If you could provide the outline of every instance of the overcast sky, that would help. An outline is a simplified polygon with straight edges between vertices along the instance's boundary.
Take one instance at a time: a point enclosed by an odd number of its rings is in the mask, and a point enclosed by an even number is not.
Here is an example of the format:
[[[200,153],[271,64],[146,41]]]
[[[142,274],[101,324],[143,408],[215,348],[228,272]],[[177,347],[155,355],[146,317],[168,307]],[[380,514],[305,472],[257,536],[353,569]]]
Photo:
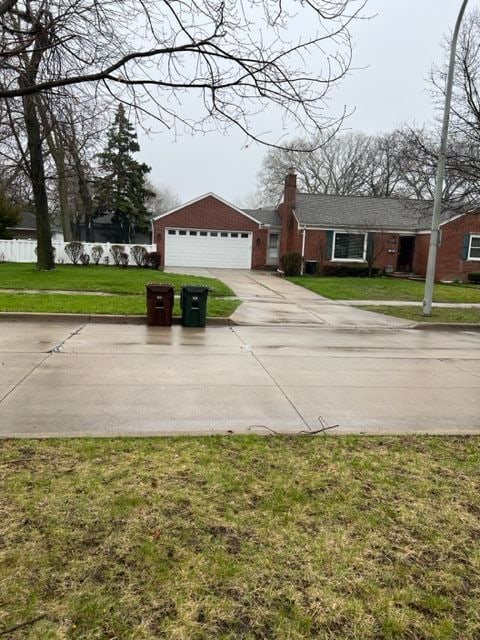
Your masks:
[[[354,68],[341,86],[331,94],[331,115],[341,112],[344,105],[355,111],[346,122],[344,128],[371,133],[388,131],[405,122],[421,124],[434,118],[435,114],[426,79],[432,64],[442,60],[441,38],[452,29],[460,6],[461,0],[369,0],[366,11],[373,18],[357,23],[352,29],[354,40]],[[175,138],[171,132],[161,132],[149,137],[139,132],[140,158],[152,167],[151,177],[153,184],[168,186],[185,202],[210,191],[235,204],[242,205],[247,197],[256,190],[257,173],[265,153],[265,147],[251,144],[245,147],[245,136],[232,129],[227,135],[212,133],[193,137],[186,135]]]

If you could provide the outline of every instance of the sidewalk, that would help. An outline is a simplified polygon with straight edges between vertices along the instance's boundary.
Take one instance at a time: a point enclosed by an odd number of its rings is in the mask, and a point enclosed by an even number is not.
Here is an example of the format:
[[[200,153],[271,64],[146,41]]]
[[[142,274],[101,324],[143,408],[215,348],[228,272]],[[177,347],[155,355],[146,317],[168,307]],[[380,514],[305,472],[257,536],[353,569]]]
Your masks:
[[[0,333],[0,437],[124,436],[249,433],[302,433],[318,430],[324,424],[336,427],[329,434],[361,433],[376,434],[395,433],[480,434],[480,343],[477,335],[467,332],[450,333],[396,330],[379,328],[348,331],[343,329],[290,326],[197,328],[112,325],[69,323],[3,322]]]

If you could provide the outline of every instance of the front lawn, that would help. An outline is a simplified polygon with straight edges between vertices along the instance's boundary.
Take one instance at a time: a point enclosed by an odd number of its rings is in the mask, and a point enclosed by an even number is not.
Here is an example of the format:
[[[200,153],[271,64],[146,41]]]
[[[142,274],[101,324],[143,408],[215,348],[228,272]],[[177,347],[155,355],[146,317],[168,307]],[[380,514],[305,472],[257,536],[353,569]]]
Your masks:
[[[422,308],[409,306],[396,307],[390,306],[372,306],[362,305],[358,307],[366,310],[402,318],[418,322],[460,323],[480,324],[480,309],[456,308],[432,308],[432,316],[424,317],[422,314]]]
[[[480,495],[478,481],[480,442],[479,438],[419,437],[229,437],[93,440],[0,441],[0,506],[0,635],[14,639],[217,640],[277,639],[381,640],[408,639],[439,640],[477,640],[480,636]]]
[[[345,277],[326,277],[303,276],[287,278],[291,281],[325,297],[336,300],[374,300],[423,301],[425,282],[388,277],[367,278]],[[480,303],[480,285],[436,284],[434,290],[434,301],[439,302]]]
[[[59,313],[106,314],[127,315],[146,315],[146,302],[145,295],[115,295],[107,296],[85,295],[55,294],[0,293],[0,312],[26,312]],[[208,296],[207,315],[211,317],[227,317],[231,315],[241,302],[237,300]],[[179,299],[175,299],[173,315],[181,315]]]
[[[218,279],[179,274],[175,274],[135,267],[124,268],[112,266],[57,265],[54,271],[38,271],[33,263],[0,263],[0,289],[44,289],[74,291],[91,291],[124,294],[143,294],[145,290],[145,284],[152,282],[173,284],[178,292],[182,284],[199,285],[206,285],[212,288],[211,295],[215,297],[230,296],[234,295],[231,289]]]

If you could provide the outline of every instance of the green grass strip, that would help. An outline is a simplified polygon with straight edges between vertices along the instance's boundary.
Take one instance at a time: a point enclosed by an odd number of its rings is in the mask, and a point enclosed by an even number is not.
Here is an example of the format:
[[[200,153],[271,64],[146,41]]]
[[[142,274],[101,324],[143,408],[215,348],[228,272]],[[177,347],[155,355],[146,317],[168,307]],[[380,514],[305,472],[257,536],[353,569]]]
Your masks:
[[[105,296],[85,295],[51,294],[0,293],[0,311],[17,312],[58,313],[108,314],[123,315],[146,315],[146,306],[145,295],[119,295]],[[213,297],[208,299],[207,316],[212,317],[229,317],[241,302],[237,300],[218,298]],[[175,300],[174,315],[181,315],[179,301]]]
[[[421,307],[403,306],[400,307],[386,306],[361,305],[359,308],[401,318],[418,322],[435,322],[480,324],[480,309],[456,308],[433,308],[432,315],[427,317],[423,316]]]
[[[424,282],[389,277],[367,278],[343,277],[321,277],[304,276],[300,277],[289,278],[289,280],[318,294],[334,300],[381,300],[404,301],[422,301],[424,296]],[[480,286],[464,284],[436,284],[434,290],[434,301],[439,302],[480,303]]]
[[[74,291],[93,291],[111,293],[143,294],[145,290],[145,285],[151,282],[173,284],[178,292],[183,284],[195,285],[205,285],[211,288],[211,296],[215,297],[234,296],[232,290],[218,279],[181,274],[174,274],[137,267],[122,268],[113,266],[77,265],[57,265],[55,270],[46,272],[38,271],[33,263],[0,263],[0,289],[42,289]]]

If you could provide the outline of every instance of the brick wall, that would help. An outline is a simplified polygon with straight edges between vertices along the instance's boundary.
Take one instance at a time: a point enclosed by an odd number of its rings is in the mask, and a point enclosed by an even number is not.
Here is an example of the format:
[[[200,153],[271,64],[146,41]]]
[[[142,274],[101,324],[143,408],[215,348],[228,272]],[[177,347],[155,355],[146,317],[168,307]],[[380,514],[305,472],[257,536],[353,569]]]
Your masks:
[[[476,235],[480,235],[480,212],[477,213],[467,214],[449,223],[442,226],[441,244],[437,252],[436,280],[451,280],[457,277],[467,282],[467,276],[469,272],[476,272],[480,271],[480,260],[475,260],[471,261],[463,260],[462,253],[464,235],[472,233]]]
[[[255,222],[212,196],[207,196],[201,200],[185,206],[173,213],[154,222],[154,236],[153,240],[161,257],[161,265],[164,265],[165,247],[165,228],[190,228],[219,230],[248,231],[253,233],[252,262],[252,268],[256,269],[265,267],[268,231],[264,229],[259,229],[259,225]]]
[[[387,233],[374,233],[375,239],[374,252],[375,260],[373,266],[382,269],[391,266],[395,270],[398,254],[398,247],[399,235]],[[322,265],[329,262],[326,255],[327,247],[327,231],[307,230],[305,242],[305,260],[313,260],[318,261]],[[301,231],[299,235],[300,240],[298,250],[301,251]],[[339,264],[336,260],[334,264]]]
[[[412,268],[414,274],[422,276],[425,276],[427,267],[428,254],[429,246],[430,234],[417,234],[415,241],[415,247],[413,263]]]
[[[321,264],[325,263],[326,255],[325,257],[326,247],[326,231],[306,230],[305,247],[305,260],[317,261]],[[301,249],[301,243],[300,245],[300,251]]]
[[[397,268],[397,263],[399,248],[399,241],[400,235],[395,233],[378,232],[374,234],[375,240],[373,251],[374,261],[373,266],[382,270],[386,269],[395,271]]]

